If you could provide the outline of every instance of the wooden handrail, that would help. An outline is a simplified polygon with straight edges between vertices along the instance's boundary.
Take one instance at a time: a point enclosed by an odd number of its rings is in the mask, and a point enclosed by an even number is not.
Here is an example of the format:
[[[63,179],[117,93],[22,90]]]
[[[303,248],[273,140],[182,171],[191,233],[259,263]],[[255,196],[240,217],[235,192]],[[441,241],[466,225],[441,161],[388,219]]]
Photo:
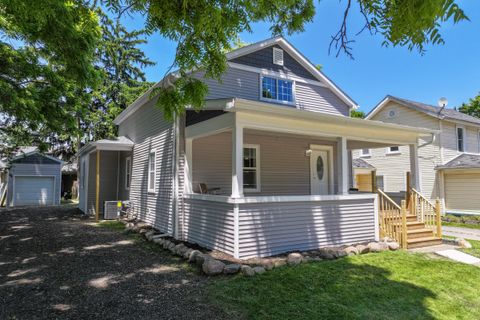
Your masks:
[[[440,201],[437,197],[435,204],[434,204],[414,188],[411,188],[410,195],[409,208],[411,213],[417,216],[417,219],[425,224],[425,227],[429,228],[433,231],[435,236],[440,238],[442,236],[441,223],[441,208]]]
[[[379,223],[380,233],[383,238],[387,237],[391,238],[400,244],[403,248],[407,248],[407,211],[405,203],[405,200],[402,200],[402,208],[381,190],[377,188],[379,207]]]
[[[393,200],[389,197],[386,193],[379,189],[377,189],[377,192],[382,196],[388,200],[391,204],[391,205],[395,207],[399,210],[401,210],[401,207]]]

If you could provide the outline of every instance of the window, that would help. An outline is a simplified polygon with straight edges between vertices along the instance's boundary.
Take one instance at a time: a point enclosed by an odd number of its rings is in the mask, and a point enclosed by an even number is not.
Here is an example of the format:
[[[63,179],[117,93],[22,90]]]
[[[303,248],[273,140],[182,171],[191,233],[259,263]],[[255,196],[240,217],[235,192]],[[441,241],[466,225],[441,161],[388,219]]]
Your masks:
[[[282,79],[278,79],[270,77],[262,77],[261,83],[262,87],[261,98],[265,100],[274,100],[287,103],[293,103],[294,99],[293,88],[293,81]]]
[[[259,145],[244,145],[243,154],[243,185],[244,191],[251,192],[259,192],[260,190],[259,172],[260,168],[259,161]]]
[[[392,146],[387,148],[387,153],[390,154],[399,154],[400,152],[399,146]]]
[[[386,191],[384,190],[385,186],[384,181],[384,176],[382,175],[377,175],[375,176],[376,180],[376,185],[377,189],[379,189],[383,191]]]
[[[155,192],[155,188],[156,168],[156,151],[152,151],[149,153],[148,162],[148,192]]]
[[[127,157],[126,159],[125,166],[125,189],[129,190],[130,186],[131,174],[131,157]]]
[[[456,128],[457,142],[457,150],[460,152],[464,152],[465,148],[464,129],[465,128],[457,126]]]
[[[370,149],[366,148],[362,149],[360,151],[360,156],[365,157],[372,155],[370,153]]]

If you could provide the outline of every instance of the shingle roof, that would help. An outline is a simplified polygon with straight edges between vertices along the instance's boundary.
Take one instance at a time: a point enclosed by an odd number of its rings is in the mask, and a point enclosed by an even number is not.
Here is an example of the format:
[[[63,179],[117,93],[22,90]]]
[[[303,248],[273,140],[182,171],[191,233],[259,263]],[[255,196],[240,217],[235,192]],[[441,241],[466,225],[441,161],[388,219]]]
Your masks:
[[[442,111],[440,107],[413,101],[389,95],[387,97],[400,103],[416,110],[430,115],[442,119],[447,119],[463,121],[468,122],[475,124],[480,125],[480,118],[474,117],[453,109],[444,108]]]
[[[376,168],[364,160],[360,158],[356,158],[358,159],[353,159],[352,162],[354,168],[370,169],[374,169]]]
[[[460,155],[451,160],[445,164],[443,165],[438,166],[434,169],[468,169],[479,168],[480,170],[480,154],[460,154]]]

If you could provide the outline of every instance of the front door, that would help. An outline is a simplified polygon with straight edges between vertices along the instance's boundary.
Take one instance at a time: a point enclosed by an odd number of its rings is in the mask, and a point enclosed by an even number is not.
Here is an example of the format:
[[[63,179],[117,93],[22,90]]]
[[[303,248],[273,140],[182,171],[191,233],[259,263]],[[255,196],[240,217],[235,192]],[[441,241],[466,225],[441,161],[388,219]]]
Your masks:
[[[324,195],[329,194],[329,178],[330,174],[329,169],[329,158],[328,151],[322,150],[312,150],[310,159],[311,177],[311,195]]]

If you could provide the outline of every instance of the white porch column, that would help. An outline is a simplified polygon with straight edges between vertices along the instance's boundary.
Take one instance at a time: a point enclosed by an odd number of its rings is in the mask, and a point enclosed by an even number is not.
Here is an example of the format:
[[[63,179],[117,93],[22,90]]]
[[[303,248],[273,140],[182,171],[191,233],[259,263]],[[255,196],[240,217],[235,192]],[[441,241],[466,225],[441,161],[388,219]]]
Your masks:
[[[348,163],[349,163],[348,159],[347,140],[345,137],[337,138],[337,155],[338,177],[338,194],[342,194],[344,195],[348,194],[349,186],[348,188],[349,182],[349,174]]]
[[[409,145],[410,157],[410,177],[412,187],[416,189],[417,191],[421,192],[420,175],[419,166],[418,151],[417,144],[411,144]]]
[[[191,139],[187,138],[186,140],[185,138],[185,153],[184,184],[184,190],[186,194],[190,194],[193,193],[193,185],[192,187],[193,173],[192,153],[193,147],[192,149],[193,143],[193,139]]]
[[[243,127],[236,124],[232,129],[232,191],[231,198],[239,198],[243,197]]]

